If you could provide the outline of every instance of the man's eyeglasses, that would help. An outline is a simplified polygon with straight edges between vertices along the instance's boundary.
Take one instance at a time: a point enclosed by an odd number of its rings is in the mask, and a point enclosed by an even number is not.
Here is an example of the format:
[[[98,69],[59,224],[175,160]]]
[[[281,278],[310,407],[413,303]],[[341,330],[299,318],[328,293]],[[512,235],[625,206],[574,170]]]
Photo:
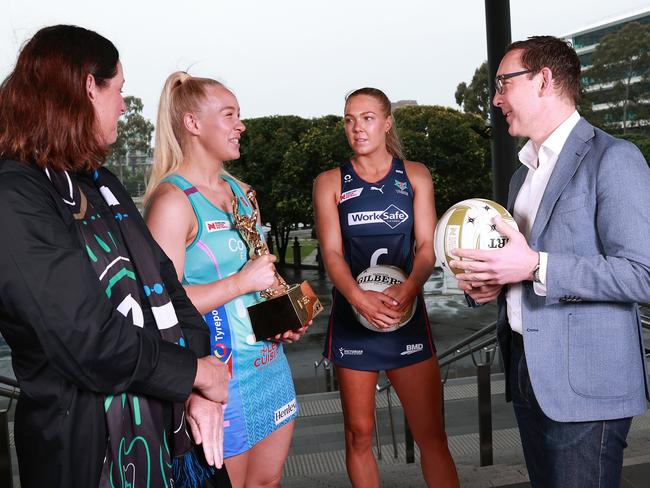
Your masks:
[[[503,94],[504,88],[504,81],[514,77],[533,72],[529,69],[526,70],[498,75],[495,78],[495,88],[498,94]]]

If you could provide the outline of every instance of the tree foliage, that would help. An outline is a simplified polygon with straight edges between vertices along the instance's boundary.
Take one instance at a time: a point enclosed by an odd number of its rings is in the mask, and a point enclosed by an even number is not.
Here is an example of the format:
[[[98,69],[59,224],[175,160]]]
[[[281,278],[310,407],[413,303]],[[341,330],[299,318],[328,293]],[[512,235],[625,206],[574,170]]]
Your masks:
[[[460,112],[451,108],[436,106],[407,106],[395,110],[395,116],[402,139],[405,154],[408,159],[423,162],[429,169],[433,177],[437,212],[441,214],[452,205],[463,199],[474,197],[492,198],[490,141],[485,136],[485,122],[479,115]]]
[[[650,119],[650,25],[637,22],[629,22],[617,31],[605,36],[596,47],[591,58],[591,66],[584,74],[593,88],[585,92],[587,100],[594,104],[605,104],[609,107],[603,114],[603,124],[616,127],[622,125],[623,133],[637,121]]]
[[[140,98],[132,96],[124,97],[126,112],[119,118],[117,131],[118,137],[111,149],[111,153],[107,162],[107,166],[118,175],[124,185],[132,196],[138,196],[144,189],[144,175],[152,153],[151,139],[154,129],[154,125],[142,115],[143,104]]]
[[[306,224],[313,224],[312,186],[315,178],[323,171],[338,166],[349,158],[351,154],[345,135],[341,117],[331,115],[312,120],[310,128],[297,140],[289,145],[284,156],[283,163],[281,168],[282,176],[275,187],[272,195],[284,215],[293,215],[293,220],[287,219],[286,223],[290,225],[296,222],[302,222]]]
[[[236,176],[254,188],[256,192],[263,222],[271,224],[271,231],[279,248],[280,262],[284,264],[284,257],[288,241],[291,224],[297,223],[290,214],[286,213],[286,207],[279,202],[274,200],[274,190],[283,176],[282,165],[286,149],[307,131],[310,125],[310,121],[296,116],[272,116],[245,120],[247,129],[241,140],[240,152],[241,156],[239,160],[227,164],[226,168]]]
[[[241,156],[239,160],[228,164],[228,170],[256,189],[264,223],[269,224],[282,264],[289,244],[289,231],[299,223],[307,225],[313,224],[312,185],[316,176],[323,171],[335,167],[348,160],[351,154],[345,135],[341,117],[332,115],[313,119],[304,119],[293,116],[263,117],[244,121],[248,129],[241,140]],[[442,107],[420,106],[407,106],[396,110],[395,118],[402,137],[407,158],[423,162],[432,172],[436,190],[436,202],[440,213],[459,200],[475,196],[487,196],[491,195],[489,142],[484,136],[485,122],[478,116]]]
[[[151,138],[154,130],[154,126],[149,120],[144,118],[142,114],[143,108],[143,104],[140,98],[132,96],[128,96],[124,98],[126,107],[126,111],[120,118],[118,122],[118,137],[112,148],[111,160],[125,159],[128,153],[150,155],[152,150],[151,143]]]
[[[469,86],[464,82],[458,83],[455,95],[456,102],[465,112],[479,115],[484,121],[489,122],[491,97],[489,92],[488,81],[489,76],[488,71],[487,60],[476,69]]]

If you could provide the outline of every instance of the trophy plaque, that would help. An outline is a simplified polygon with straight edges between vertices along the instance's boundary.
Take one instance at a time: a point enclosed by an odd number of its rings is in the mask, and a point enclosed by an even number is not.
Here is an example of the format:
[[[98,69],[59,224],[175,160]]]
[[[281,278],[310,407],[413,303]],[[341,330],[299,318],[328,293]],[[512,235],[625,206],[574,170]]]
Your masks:
[[[259,293],[265,300],[249,306],[248,310],[255,336],[257,341],[267,339],[289,330],[295,330],[305,325],[324,309],[309,283],[305,281],[299,284],[290,285],[275,271],[278,286],[274,289],[269,288]],[[240,214],[238,199],[234,198],[232,202],[234,225],[249,248],[250,259],[270,253],[268,247],[257,228],[257,222],[258,210],[255,192],[251,187],[246,194],[252,208],[251,216]]]

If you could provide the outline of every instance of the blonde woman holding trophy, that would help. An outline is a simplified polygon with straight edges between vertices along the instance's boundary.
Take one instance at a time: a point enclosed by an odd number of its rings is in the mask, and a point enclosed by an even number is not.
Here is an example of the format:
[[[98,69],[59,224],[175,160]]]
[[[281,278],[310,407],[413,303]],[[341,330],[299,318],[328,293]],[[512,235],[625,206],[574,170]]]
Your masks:
[[[229,402],[224,413],[224,452],[225,464],[234,487],[278,486],[289,447],[298,410],[292,377],[281,343],[299,339],[307,327],[275,336],[272,340],[257,340],[253,332],[247,308],[259,300],[259,292],[268,292],[279,286],[273,255],[265,254],[249,259],[248,247],[260,245],[249,241],[262,234],[259,212],[249,187],[224,171],[223,162],[240,158],[240,140],[245,129],[235,95],[222,84],[212,79],[193,77],[183,72],[175,72],[167,79],[160,99],[153,168],[145,197],[147,223],[154,237],[173,262],[189,298],[204,317],[210,330],[213,354],[229,365],[232,375],[229,390]],[[249,221],[252,225],[239,229],[234,224]]]

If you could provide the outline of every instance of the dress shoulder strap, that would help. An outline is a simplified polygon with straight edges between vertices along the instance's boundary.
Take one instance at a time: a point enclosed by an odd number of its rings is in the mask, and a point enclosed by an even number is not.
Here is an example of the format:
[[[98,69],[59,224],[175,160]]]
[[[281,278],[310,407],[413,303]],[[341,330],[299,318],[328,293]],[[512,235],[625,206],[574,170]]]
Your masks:
[[[180,189],[185,192],[188,196],[198,191],[187,179],[180,175],[173,173],[164,178],[160,183],[168,183],[172,184]]]

